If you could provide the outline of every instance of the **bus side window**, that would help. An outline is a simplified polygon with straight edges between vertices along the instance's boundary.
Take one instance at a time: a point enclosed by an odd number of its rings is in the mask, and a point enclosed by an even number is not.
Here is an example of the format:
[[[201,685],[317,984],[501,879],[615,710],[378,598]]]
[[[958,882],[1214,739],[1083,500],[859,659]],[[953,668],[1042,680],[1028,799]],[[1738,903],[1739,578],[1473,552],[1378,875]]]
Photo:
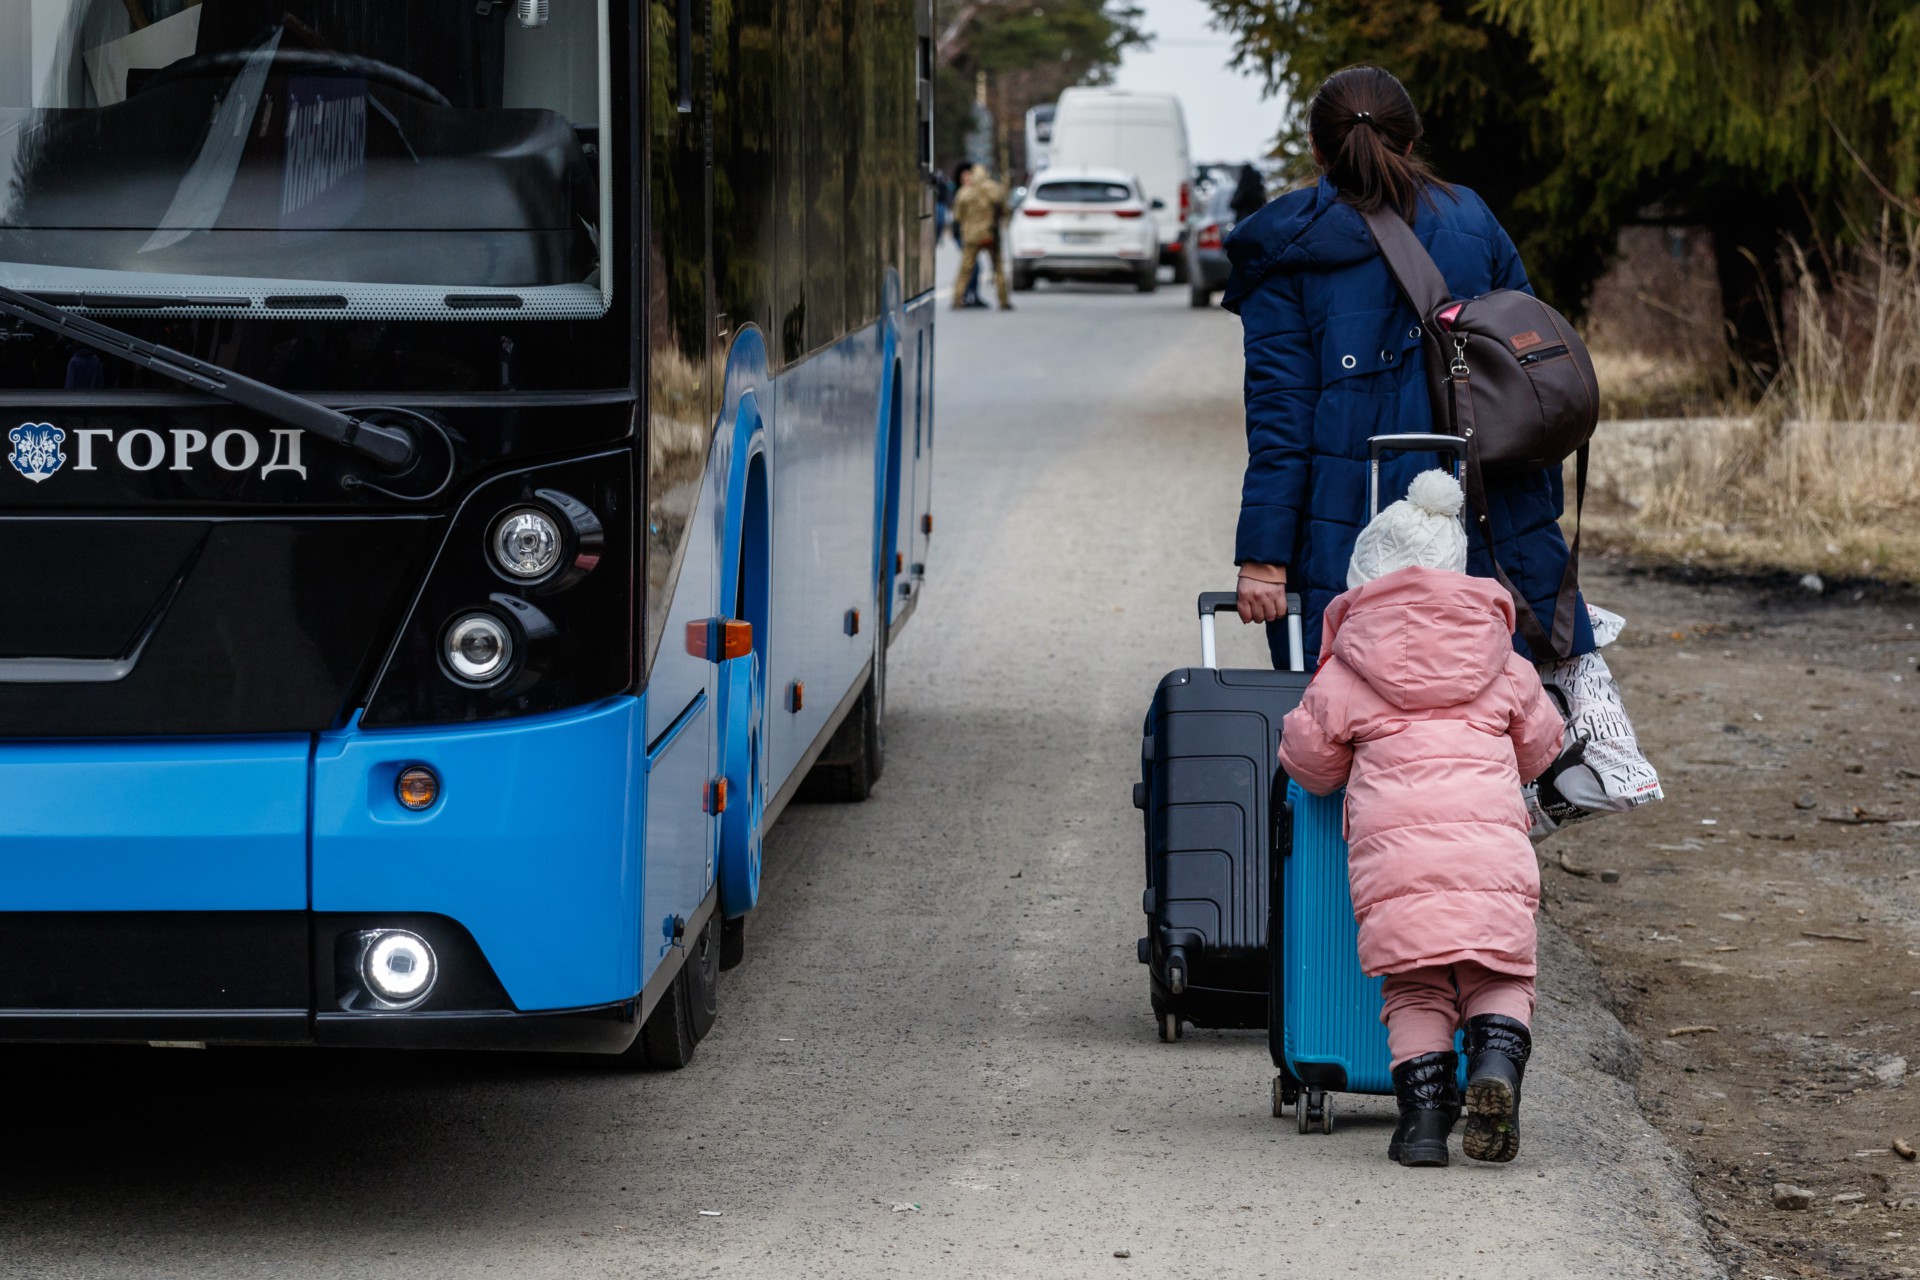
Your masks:
[[[693,65],[693,0],[678,0],[676,24],[676,88],[675,99],[677,110],[684,114],[692,113],[694,104]]]

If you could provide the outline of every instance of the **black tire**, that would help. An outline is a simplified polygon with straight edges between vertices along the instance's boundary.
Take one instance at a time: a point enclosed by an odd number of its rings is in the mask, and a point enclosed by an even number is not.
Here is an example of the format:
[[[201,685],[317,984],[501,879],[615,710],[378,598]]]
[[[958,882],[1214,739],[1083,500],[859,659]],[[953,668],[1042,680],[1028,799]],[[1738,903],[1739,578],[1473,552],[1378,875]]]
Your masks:
[[[1031,269],[1026,269],[1016,266],[1011,273],[1011,287],[1014,292],[1027,292],[1033,289],[1036,277]]]
[[[711,1030],[717,1018],[718,982],[723,956],[722,921],[712,918],[692,945],[680,978],[684,988],[687,1006],[689,1027],[696,1043],[704,1039]]]
[[[1175,255],[1173,262],[1173,283],[1177,285],[1190,283],[1191,277],[1191,271],[1188,253],[1183,249]]]
[[[803,802],[860,802],[869,798],[881,775],[884,763],[885,643],[883,638],[877,640],[874,659],[865,689],[798,790],[795,798]]]
[[[626,1065],[655,1070],[678,1070],[692,1061],[698,1042],[692,1031],[684,989],[687,970],[683,968],[643,1026],[636,1040],[621,1056]]]
[[[1139,293],[1152,293],[1156,291],[1158,286],[1158,264],[1150,264],[1145,266],[1136,273],[1135,280],[1135,287]]]
[[[690,947],[682,968],[622,1059],[629,1065],[657,1070],[677,1070],[692,1062],[699,1042],[709,1033],[717,1018],[718,977],[723,943],[712,920]]]
[[[1212,291],[1198,285],[1193,285],[1190,292],[1190,306],[1195,309],[1206,309],[1212,306]]]
[[[746,938],[747,916],[742,916],[722,921],[722,928],[719,965],[722,971],[730,970],[744,963],[746,958]]]

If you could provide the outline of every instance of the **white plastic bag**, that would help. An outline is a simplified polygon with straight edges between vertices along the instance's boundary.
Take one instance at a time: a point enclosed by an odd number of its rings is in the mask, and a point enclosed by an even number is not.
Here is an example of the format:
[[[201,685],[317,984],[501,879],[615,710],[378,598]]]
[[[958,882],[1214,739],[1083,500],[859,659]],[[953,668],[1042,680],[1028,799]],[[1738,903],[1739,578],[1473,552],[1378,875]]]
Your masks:
[[[1532,838],[1537,843],[1562,828],[1605,813],[1623,812],[1664,798],[1657,772],[1641,752],[1617,684],[1601,654],[1597,651],[1562,661],[1537,665],[1543,684],[1568,724],[1562,753],[1543,778],[1525,788]],[[1625,624],[1619,615],[1588,605],[1597,646],[1616,640]]]

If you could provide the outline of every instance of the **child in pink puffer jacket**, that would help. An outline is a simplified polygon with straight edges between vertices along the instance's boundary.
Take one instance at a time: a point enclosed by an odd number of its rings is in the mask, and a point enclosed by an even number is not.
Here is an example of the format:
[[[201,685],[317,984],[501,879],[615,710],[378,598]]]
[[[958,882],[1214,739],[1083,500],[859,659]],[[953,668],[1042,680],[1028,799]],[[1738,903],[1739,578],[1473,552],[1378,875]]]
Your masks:
[[[1400,1121],[1389,1145],[1389,1157],[1406,1165],[1446,1165],[1448,1136],[1461,1111],[1454,1032],[1464,1026],[1469,1065],[1463,1150],[1475,1160],[1506,1161],[1517,1155],[1519,1087],[1531,1045],[1539,879],[1521,787],[1547,769],[1561,749],[1565,726],[1532,666],[1512,649],[1515,612],[1507,591],[1492,580],[1467,576],[1461,486],[1443,470],[1417,476],[1406,498],[1382,511],[1359,536],[1345,592],[1327,608],[1320,668],[1299,706],[1285,719],[1279,759],[1289,776],[1317,795],[1345,787],[1350,879],[1363,971],[1384,977],[1384,1007]]]

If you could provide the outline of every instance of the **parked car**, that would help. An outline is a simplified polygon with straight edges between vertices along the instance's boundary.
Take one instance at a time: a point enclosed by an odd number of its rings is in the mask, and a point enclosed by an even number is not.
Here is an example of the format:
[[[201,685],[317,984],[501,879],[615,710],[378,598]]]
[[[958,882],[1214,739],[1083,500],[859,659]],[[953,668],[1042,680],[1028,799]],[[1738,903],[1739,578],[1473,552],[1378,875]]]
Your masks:
[[[1187,252],[1190,263],[1190,297],[1193,308],[1205,308],[1211,305],[1214,294],[1224,287],[1230,273],[1230,265],[1224,243],[1236,224],[1232,203],[1234,188],[1231,183],[1215,184],[1206,194],[1188,232]]]
[[[1101,277],[1131,279],[1140,292],[1152,292],[1157,286],[1160,250],[1151,201],[1132,174],[1110,169],[1053,169],[1037,174],[1011,223],[1008,235],[1013,289],[1030,291],[1036,278]]]
[[[1107,88],[1071,88],[1060,94],[1049,145],[1050,167],[1113,170],[1136,177],[1151,206],[1152,219],[1156,225],[1159,262],[1175,267],[1175,283],[1187,281],[1186,234],[1192,208],[1192,166],[1183,111],[1179,99],[1169,94],[1139,93]]]

